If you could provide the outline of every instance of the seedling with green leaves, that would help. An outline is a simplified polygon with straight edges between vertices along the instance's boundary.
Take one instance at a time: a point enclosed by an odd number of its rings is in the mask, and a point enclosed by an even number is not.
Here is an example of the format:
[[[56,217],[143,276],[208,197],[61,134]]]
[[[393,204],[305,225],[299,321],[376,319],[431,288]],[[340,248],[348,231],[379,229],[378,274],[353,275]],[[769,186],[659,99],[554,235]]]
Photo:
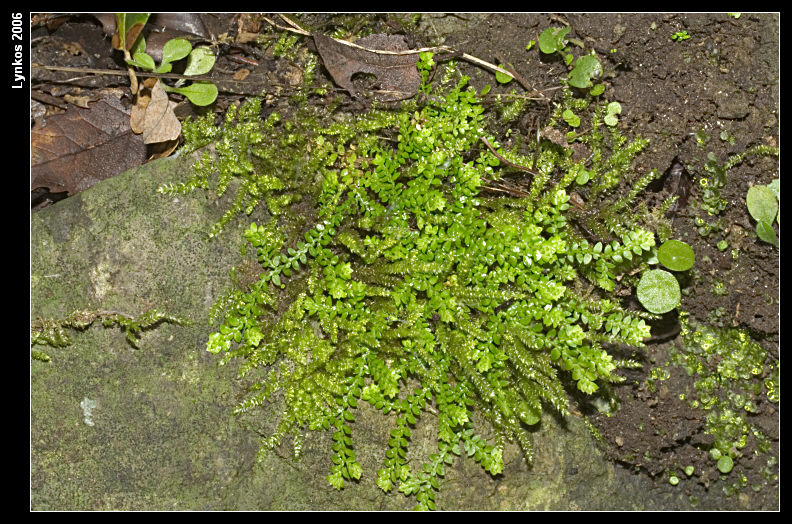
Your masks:
[[[617,115],[621,114],[622,108],[619,102],[610,102],[607,106],[607,113],[603,119],[606,125],[613,127],[618,124],[618,119]]]
[[[682,367],[687,374],[695,377],[695,385],[687,401],[692,408],[707,411],[705,432],[713,437],[708,452],[717,468],[724,475],[730,474],[745,454],[757,455],[771,453],[771,437],[765,434],[765,430],[754,422],[754,416],[759,412],[758,403],[761,397],[771,404],[779,403],[779,369],[777,360],[745,331],[732,328],[719,328],[693,320],[688,312],[680,311],[679,319],[681,326],[681,346],[672,346],[671,351],[671,362]],[[778,458],[771,456],[766,460],[769,466]]]
[[[163,45],[161,62],[158,66],[154,60],[146,51],[146,42],[143,35],[139,33],[127,54],[131,56],[125,58],[126,63],[131,66],[157,73],[168,73],[172,71],[172,64],[186,58],[187,63],[183,73],[186,77],[207,74],[215,64],[215,57],[210,47],[206,46],[193,47],[187,39],[177,38],[170,40]],[[185,80],[181,78],[173,87],[161,82],[165,91],[178,93],[184,95],[195,105],[204,106],[211,104],[216,100],[218,93],[217,87],[212,82],[197,81],[187,86],[182,86]],[[126,24],[133,23],[137,25],[144,23],[148,18],[134,17],[129,14],[117,14],[117,20],[119,24]],[[125,35],[129,32],[124,30],[124,26],[119,26]]]
[[[727,183],[727,172],[741,163],[747,158],[754,157],[775,156],[779,154],[779,148],[760,144],[750,147],[741,153],[731,155],[722,165],[712,151],[707,154],[707,159],[703,167],[710,176],[698,178],[700,192],[699,207],[710,216],[716,216],[720,214],[726,209],[728,202],[722,195],[721,191]],[[720,229],[720,219],[714,224],[706,222],[702,217],[696,216],[694,222],[698,229],[699,234],[706,236],[714,229]],[[772,232],[772,227],[767,229],[768,222],[764,221],[762,226],[757,226],[757,235],[760,228],[763,234],[770,244],[776,233]],[[698,143],[702,146],[706,144],[709,139],[703,130],[696,134]],[[771,199],[763,199],[765,203]],[[768,225],[772,226],[772,219]]]
[[[569,73],[567,78],[570,86],[582,89],[593,88],[592,95],[596,96],[604,92],[604,86],[594,86],[591,80],[602,76],[602,65],[596,56],[590,54],[578,58],[573,68]],[[570,27],[557,28],[551,26],[541,33],[538,40],[540,51],[545,54],[551,54],[558,53],[563,57],[566,64],[571,66],[574,56],[568,50],[567,45],[569,41],[565,36],[571,31]]]
[[[681,291],[678,280],[673,274],[661,269],[654,269],[643,273],[637,287],[637,298],[648,311],[657,314],[664,314],[678,307],[681,302]],[[674,239],[669,239],[657,249],[657,261],[670,270],[679,272],[686,271],[693,267],[695,260],[694,252],[688,244]]]
[[[599,78],[602,74],[602,66],[597,57],[592,54],[583,56],[578,58],[573,69],[570,72],[568,76],[569,84],[574,87],[582,89],[593,87],[592,79]]]
[[[540,35],[538,39],[539,47],[540,51],[545,54],[552,54],[557,52],[563,54],[566,49],[567,41],[565,37],[571,30],[570,26],[561,28],[551,27],[544,30]]]
[[[562,116],[565,121],[571,127],[575,128],[579,127],[581,122],[579,116],[575,115],[573,111],[569,109],[563,110]]]

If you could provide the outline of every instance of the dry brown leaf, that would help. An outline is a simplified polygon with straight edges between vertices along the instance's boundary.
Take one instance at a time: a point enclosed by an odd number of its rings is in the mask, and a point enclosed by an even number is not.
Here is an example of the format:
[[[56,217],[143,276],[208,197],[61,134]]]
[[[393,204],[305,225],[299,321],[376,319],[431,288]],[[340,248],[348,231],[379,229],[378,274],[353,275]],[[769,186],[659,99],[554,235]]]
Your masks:
[[[66,192],[71,195],[84,190],[100,181],[142,164],[146,159],[146,147],[140,138],[131,131],[129,124],[129,113],[117,98],[108,97],[96,102],[91,102],[89,110],[70,105],[66,112],[48,117],[44,127],[35,126],[31,131],[31,191],[45,187],[52,193]]]
[[[144,130],[143,123],[145,117],[146,109],[150,101],[150,96],[142,93],[142,89],[138,92],[136,104],[131,108],[130,117],[130,127],[135,134],[142,134],[143,130]]]
[[[177,139],[181,132],[181,125],[174,112],[175,102],[170,101],[160,82],[156,82],[154,86],[151,90],[151,98],[146,107],[141,121],[135,123],[136,128],[139,124],[144,144],[150,144],[171,141]]]
[[[91,101],[91,97],[88,95],[77,96],[66,93],[64,96],[64,100],[79,107],[84,108],[89,108],[89,102]]]
[[[131,109],[130,122],[130,126],[133,132],[140,135],[144,129],[143,124],[145,117],[146,109],[151,101],[151,89],[159,80],[155,78],[147,78],[141,85],[136,96],[136,100],[135,104]]]
[[[326,68],[338,85],[349,92],[354,97],[360,96],[352,80],[352,76],[357,73],[373,74],[377,79],[379,90],[374,96],[381,101],[398,101],[414,96],[420,85],[420,76],[416,67],[419,57],[417,53],[398,55],[376,53],[366,49],[388,51],[407,51],[408,47],[403,37],[399,35],[375,34],[359,39],[354,43],[367,49],[351,47],[338,42],[332,38],[319,34],[313,34],[314,41]]]
[[[149,149],[150,153],[148,160],[149,161],[156,159],[163,158],[170,156],[180,144],[180,139],[176,139],[168,142],[162,142],[155,144]]]

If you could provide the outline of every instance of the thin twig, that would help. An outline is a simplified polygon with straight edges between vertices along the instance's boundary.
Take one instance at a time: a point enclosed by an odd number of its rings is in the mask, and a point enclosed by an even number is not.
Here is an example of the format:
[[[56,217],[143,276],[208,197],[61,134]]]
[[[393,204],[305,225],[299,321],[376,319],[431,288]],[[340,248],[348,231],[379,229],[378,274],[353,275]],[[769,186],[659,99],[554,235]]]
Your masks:
[[[529,168],[514,163],[506,159],[498,153],[486,138],[482,136],[480,138],[482,142],[486,145],[493,155],[497,158],[502,162],[511,167],[531,174],[536,176],[540,176],[539,173]]]
[[[127,76],[128,72],[120,70],[104,69],[82,68],[59,66],[49,66],[36,63],[32,63],[30,68],[35,68],[56,71],[97,74],[103,75]],[[173,79],[181,79],[197,81],[233,81],[228,79],[220,79],[211,77],[207,75],[197,75],[193,76],[171,73],[159,73],[140,71],[136,71],[137,76]],[[233,80],[234,82],[245,83],[252,83],[247,81]]]
[[[416,49],[400,51],[393,51],[372,49],[361,46],[357,44],[340,39],[332,38],[337,42],[344,45],[355,48],[378,54],[393,55],[402,55],[417,54],[423,52],[448,52],[457,54],[463,59],[495,72],[499,72],[513,78],[512,73],[500,67],[473,56],[466,53],[460,53],[454,49],[448,46],[438,46]],[[282,30],[293,32],[309,37],[311,33],[302,28],[295,22],[283,15],[279,14],[291,27],[282,26],[267,18],[262,18],[276,28]]]
[[[529,194],[524,191],[520,189],[500,184],[500,188],[492,185],[482,185],[481,187],[492,191],[501,192],[511,195],[511,196],[523,198],[527,197]],[[489,184],[496,184],[497,182],[490,180],[486,178],[481,179]]]
[[[541,96],[543,100],[549,102],[549,100],[543,93],[539,91],[529,84],[522,76],[517,73],[516,69],[505,61],[501,55],[496,55],[496,57],[501,63],[505,69],[507,69],[513,78],[516,79],[525,90],[530,92],[537,93]]]

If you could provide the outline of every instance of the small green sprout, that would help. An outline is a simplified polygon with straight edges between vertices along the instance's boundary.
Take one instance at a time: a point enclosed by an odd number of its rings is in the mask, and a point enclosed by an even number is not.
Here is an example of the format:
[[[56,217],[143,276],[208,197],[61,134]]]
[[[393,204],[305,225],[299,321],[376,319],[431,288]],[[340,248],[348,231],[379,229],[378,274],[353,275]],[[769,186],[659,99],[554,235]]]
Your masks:
[[[603,120],[604,120],[605,124],[612,127],[618,125],[618,119],[617,115],[621,113],[622,109],[619,102],[610,102],[606,108],[607,112]]]
[[[530,51],[536,43],[536,41],[535,40],[531,40],[526,46],[526,51]]]
[[[569,27],[557,28],[551,27],[543,31],[539,37],[539,48],[542,53],[547,54],[551,54],[557,52],[561,52],[566,47],[567,41],[565,38],[566,34],[570,32],[571,28]]]
[[[729,17],[736,19],[739,19],[741,15],[741,13],[727,13]]]
[[[689,465],[685,467],[684,471],[687,476],[691,476],[694,472],[695,468],[693,467],[695,466]]]
[[[571,127],[576,128],[581,124],[580,117],[574,114],[570,109],[565,109],[562,114],[562,117]]]
[[[676,278],[671,273],[658,269],[646,271],[642,276],[637,287],[637,296],[642,305],[649,311],[656,314],[664,314],[674,309],[680,305],[681,301],[681,292],[679,284]]]
[[[495,74],[497,82],[504,84],[511,82],[514,78],[512,76],[499,72],[501,71],[496,71]],[[503,64],[499,64],[500,69],[501,68],[505,68]]]
[[[716,246],[721,251],[725,251],[728,247],[728,241],[724,240],[719,241]]]
[[[591,79],[602,75],[603,68],[596,56],[590,55],[586,55],[581,57],[576,61],[575,66],[568,76],[570,86],[584,89],[592,86]]]
[[[687,244],[678,240],[670,239],[661,245],[658,249],[658,258],[659,262],[669,269],[676,271],[685,271],[689,269],[694,265],[695,259],[695,255],[691,247]]]
[[[723,455],[718,458],[717,465],[719,471],[724,474],[728,474],[733,468],[733,461],[731,457],[727,455]]]
[[[716,280],[713,285],[711,291],[715,296],[725,296],[729,293],[724,282]]]
[[[605,88],[604,84],[598,84],[591,88],[590,92],[588,93],[592,96],[596,96],[600,95],[605,92]]]
[[[575,182],[579,185],[584,185],[590,180],[591,176],[591,172],[584,169],[581,169],[578,174],[575,180]]]
[[[762,240],[778,247],[778,240],[772,224],[778,221],[779,212],[778,195],[778,178],[772,182],[770,186],[759,185],[753,186],[749,189],[746,198],[746,203],[749,212],[756,222],[756,232],[758,237]]]
[[[572,28],[567,27],[561,28],[551,27],[542,32],[538,39],[540,51],[545,54],[552,54],[557,52],[563,54],[565,65],[570,66],[574,60],[574,56],[566,51],[569,40],[565,38]],[[592,55],[587,55],[577,59],[574,67],[570,72],[568,76],[569,85],[578,88],[583,89],[592,87],[591,79],[602,75],[602,66],[598,59]],[[582,42],[575,39],[570,39],[574,44],[582,46]],[[597,88],[596,94],[601,94],[605,88]]]
[[[731,145],[735,145],[736,143],[736,138],[732,135],[730,135],[726,130],[722,130],[719,136],[722,141],[725,142],[729,143]]]
[[[678,31],[671,35],[671,39],[679,42],[690,38],[690,35],[687,34],[687,31]]]
[[[674,486],[678,485],[679,481],[679,479],[676,473],[672,473],[669,479],[669,483],[673,486]]]

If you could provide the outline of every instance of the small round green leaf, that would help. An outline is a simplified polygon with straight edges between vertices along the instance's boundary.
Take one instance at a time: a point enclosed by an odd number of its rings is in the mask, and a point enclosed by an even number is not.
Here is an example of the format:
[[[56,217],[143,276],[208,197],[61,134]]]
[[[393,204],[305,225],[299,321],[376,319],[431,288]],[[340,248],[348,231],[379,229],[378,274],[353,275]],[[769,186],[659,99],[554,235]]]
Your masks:
[[[668,312],[679,306],[681,299],[681,293],[678,281],[671,273],[663,270],[649,270],[644,273],[639,282],[637,288],[637,295],[638,299],[645,308],[652,313],[661,314]]]
[[[570,27],[556,28],[551,27],[542,32],[539,38],[539,47],[542,53],[549,54],[562,50],[567,43],[564,37],[571,29]]]
[[[778,201],[773,190],[766,186],[762,185],[758,185],[749,188],[746,198],[746,202],[750,215],[758,222],[766,222],[771,224],[775,220],[778,209]]]
[[[727,455],[723,455],[718,459],[717,466],[720,472],[726,474],[730,472],[733,468],[733,462],[732,458]]]
[[[687,244],[678,240],[671,239],[662,244],[659,248],[657,254],[659,262],[669,269],[676,271],[685,271],[689,269],[694,265],[695,259],[695,254],[691,247]]]
[[[208,73],[211,70],[215,63],[215,57],[213,52],[209,46],[198,46],[189,55],[184,74],[190,76],[200,75]]]
[[[514,78],[510,75],[505,74],[499,71],[496,71],[495,76],[496,74],[496,80],[500,83],[504,84],[512,81]],[[505,69],[503,65],[504,64],[499,64],[499,68]]]
[[[196,82],[188,86],[177,88],[168,88],[167,91],[176,92],[185,96],[194,104],[198,106],[208,106],[216,100],[218,93],[218,89],[214,84],[207,82]]]
[[[188,56],[192,50],[192,46],[188,40],[180,38],[170,40],[164,44],[162,52],[162,64],[178,61]]]
[[[576,62],[574,68],[569,74],[569,84],[578,88],[587,88],[592,86],[591,79],[602,75],[602,65],[596,57],[591,55],[581,56]]]
[[[526,406],[524,407],[526,408],[519,413],[520,419],[527,425],[533,425],[538,423],[541,419],[541,410],[535,410]]]
[[[607,109],[607,114],[612,115],[614,115],[621,114],[622,110],[622,108],[619,102],[613,101],[615,102],[610,102],[607,106],[606,111]]]

